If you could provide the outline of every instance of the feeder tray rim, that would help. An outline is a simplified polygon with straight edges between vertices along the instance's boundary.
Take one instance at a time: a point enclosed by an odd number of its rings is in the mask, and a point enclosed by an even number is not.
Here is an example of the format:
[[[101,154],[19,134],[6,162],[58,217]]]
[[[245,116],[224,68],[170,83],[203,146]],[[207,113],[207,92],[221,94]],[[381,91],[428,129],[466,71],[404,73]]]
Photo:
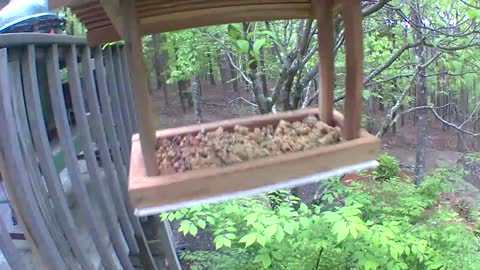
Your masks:
[[[332,170],[322,172],[308,176],[290,179],[283,182],[249,190],[236,192],[214,196],[209,198],[186,201],[178,203],[167,204],[162,206],[137,208],[134,209],[134,214],[139,217],[142,217],[159,214],[203,204],[217,203],[234,199],[255,196],[269,191],[281,189],[292,188],[296,186],[303,185],[323,180],[329,178],[344,175],[342,174],[374,168],[378,166],[378,161],[374,160],[369,161],[363,162],[352,165],[340,167]]]
[[[138,137],[132,139],[132,150],[129,183],[129,191],[133,206],[138,209],[137,214],[141,216],[158,211],[167,211],[204,202],[211,202],[244,196],[248,196],[279,188],[285,188],[303,184],[323,178],[342,174],[351,171],[375,167],[375,160],[380,148],[378,138],[362,130],[359,138],[340,142],[336,144],[316,147],[305,151],[291,152],[242,162],[223,167],[205,168],[168,175],[147,176],[144,158]],[[250,123],[250,127],[266,125],[282,120],[291,121],[300,120],[310,115],[317,115],[319,111],[315,108],[305,110],[256,116],[204,124],[161,130],[156,132],[163,138],[193,134],[203,129],[214,130],[219,127],[227,125],[231,128],[238,124]],[[342,127],[343,123],[343,116],[335,111],[335,126]]]

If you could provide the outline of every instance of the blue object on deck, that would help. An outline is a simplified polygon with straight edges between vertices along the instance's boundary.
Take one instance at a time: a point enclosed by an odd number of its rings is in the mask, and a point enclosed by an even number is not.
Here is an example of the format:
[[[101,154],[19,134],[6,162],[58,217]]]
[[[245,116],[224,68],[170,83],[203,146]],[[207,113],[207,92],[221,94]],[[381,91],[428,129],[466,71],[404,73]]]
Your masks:
[[[0,10],[0,33],[36,32],[42,32],[47,33],[52,31],[55,32],[60,29],[63,29],[65,24],[65,20],[53,12],[49,12],[48,7],[48,0],[11,0],[10,3]]]

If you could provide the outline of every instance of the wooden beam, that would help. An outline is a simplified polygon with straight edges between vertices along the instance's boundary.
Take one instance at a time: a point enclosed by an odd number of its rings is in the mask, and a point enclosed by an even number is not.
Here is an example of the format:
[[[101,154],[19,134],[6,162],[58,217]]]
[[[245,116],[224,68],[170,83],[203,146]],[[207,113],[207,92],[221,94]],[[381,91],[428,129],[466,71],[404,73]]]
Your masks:
[[[152,109],[151,98],[149,92],[148,79],[143,52],[142,40],[139,30],[139,22],[134,7],[134,1],[122,1],[122,8],[124,24],[129,26],[129,31],[124,32],[126,44],[126,51],[130,68],[133,93],[135,105],[135,109],[139,122],[139,129],[141,141],[141,145],[147,173],[150,177],[158,174],[156,163],[155,146],[155,134],[154,119]]]
[[[343,16],[345,31],[346,70],[346,92],[344,110],[345,119],[344,126],[342,129],[342,136],[347,140],[357,139],[360,135],[361,122],[362,104],[363,78],[363,47],[362,24],[361,3],[357,0],[344,0],[341,12]]]
[[[121,39],[121,38],[115,29],[112,25],[94,29],[87,32],[87,42],[90,47],[94,47],[102,44],[116,41]]]
[[[312,4],[314,17],[317,19],[318,52],[319,56],[319,102],[320,118],[329,125],[334,125],[333,110],[334,88],[334,46],[333,11],[334,4],[333,0],[312,0]]]
[[[294,19],[309,18],[311,14],[310,10],[312,6],[308,3],[282,3],[278,4],[265,4],[243,5],[223,7],[208,8],[185,11],[173,11],[164,15],[160,9],[153,13],[143,14],[139,13],[142,34],[150,34],[160,32],[164,32],[197,27],[230,23],[250,21],[279,20],[277,19]]]
[[[130,2],[134,3],[134,0],[122,0],[124,1],[116,0],[99,0],[100,4],[105,11],[112,24],[121,38],[125,39],[126,32],[131,30],[131,25],[128,24],[126,18],[123,17],[124,11],[120,5],[131,3]],[[130,9],[132,14],[136,16],[136,12],[133,3]]]

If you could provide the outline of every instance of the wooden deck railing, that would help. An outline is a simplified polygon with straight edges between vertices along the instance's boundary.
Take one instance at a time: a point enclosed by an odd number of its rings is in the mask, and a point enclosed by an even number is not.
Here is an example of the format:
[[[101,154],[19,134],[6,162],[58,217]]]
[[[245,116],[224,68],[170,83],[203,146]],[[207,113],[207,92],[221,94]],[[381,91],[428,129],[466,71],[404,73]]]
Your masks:
[[[127,180],[130,156],[130,138],[137,128],[133,105],[129,74],[124,47],[115,45],[104,48],[88,48],[83,38],[42,34],[8,34],[0,36],[0,168],[7,193],[32,249],[46,269],[134,269],[130,256],[149,251],[138,217],[134,217],[127,190]],[[0,218],[0,247],[12,269],[28,269],[24,259],[15,248]],[[64,157],[66,174],[58,173],[51,151],[57,141]],[[61,68],[66,68],[68,76],[68,90],[72,101],[71,108],[66,108],[65,91],[62,87]],[[45,97],[49,97],[54,123],[44,117]],[[54,124],[57,139],[51,141],[47,133],[46,124]],[[148,269],[156,269],[152,261],[142,260]],[[73,111],[75,126],[68,120],[69,109]],[[39,69],[46,69],[46,78],[38,78]],[[78,138],[80,147],[76,147],[74,138]]]

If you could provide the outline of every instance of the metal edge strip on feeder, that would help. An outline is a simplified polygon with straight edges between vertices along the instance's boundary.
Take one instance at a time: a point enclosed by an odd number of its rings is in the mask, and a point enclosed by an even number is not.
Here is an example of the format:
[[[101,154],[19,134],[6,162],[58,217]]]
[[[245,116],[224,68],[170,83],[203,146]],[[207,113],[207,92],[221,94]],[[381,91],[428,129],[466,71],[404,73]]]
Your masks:
[[[316,182],[325,179],[337,176],[340,176],[347,173],[376,167],[379,163],[375,160],[364,162],[357,164],[338,168],[329,171],[323,172],[309,176],[291,179],[287,181],[250,190],[243,191],[219,195],[218,196],[172,204],[168,204],[161,206],[155,207],[135,208],[135,215],[140,216],[146,216],[158,214],[169,211],[176,210],[197,205],[203,204],[216,203],[229,200],[258,195],[267,192],[280,189],[291,188],[298,186]]]

